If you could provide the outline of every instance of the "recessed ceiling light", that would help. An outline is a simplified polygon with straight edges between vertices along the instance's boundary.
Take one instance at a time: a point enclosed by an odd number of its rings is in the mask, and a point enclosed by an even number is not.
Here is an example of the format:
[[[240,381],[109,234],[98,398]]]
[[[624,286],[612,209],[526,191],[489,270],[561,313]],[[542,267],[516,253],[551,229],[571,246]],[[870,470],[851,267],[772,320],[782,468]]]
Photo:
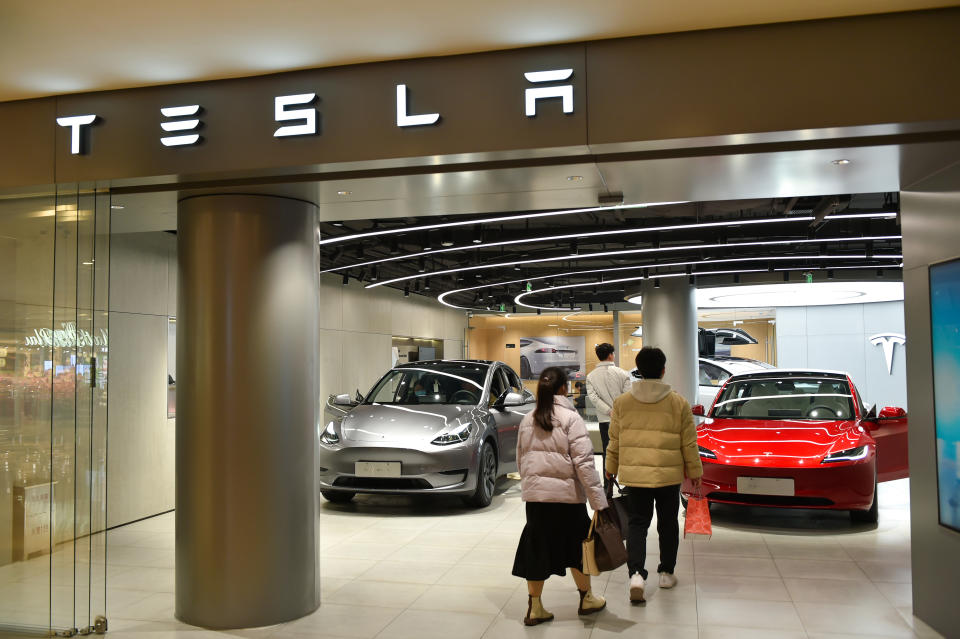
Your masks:
[[[834,159],[836,160],[832,160],[832,164],[837,165],[846,165],[851,163],[852,162],[848,159]]]
[[[337,191],[337,196],[348,196],[352,194],[352,191],[346,190],[341,190]]]
[[[571,175],[566,177],[566,180],[569,181],[574,182],[578,182],[583,180],[583,176],[577,175]]]
[[[111,203],[110,208],[114,210],[122,210],[125,208],[124,205],[116,204],[112,204]]]

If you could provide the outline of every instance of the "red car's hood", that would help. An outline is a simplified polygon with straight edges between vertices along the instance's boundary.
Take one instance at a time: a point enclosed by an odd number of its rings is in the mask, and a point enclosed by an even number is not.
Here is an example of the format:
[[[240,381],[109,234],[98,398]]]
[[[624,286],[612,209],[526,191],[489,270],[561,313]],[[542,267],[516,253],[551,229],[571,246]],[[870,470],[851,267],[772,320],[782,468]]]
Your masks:
[[[698,444],[716,454],[718,463],[746,466],[769,467],[805,467],[818,464],[827,453],[856,447],[864,436],[863,431],[852,421],[772,420],[732,419],[708,419],[698,429]]]

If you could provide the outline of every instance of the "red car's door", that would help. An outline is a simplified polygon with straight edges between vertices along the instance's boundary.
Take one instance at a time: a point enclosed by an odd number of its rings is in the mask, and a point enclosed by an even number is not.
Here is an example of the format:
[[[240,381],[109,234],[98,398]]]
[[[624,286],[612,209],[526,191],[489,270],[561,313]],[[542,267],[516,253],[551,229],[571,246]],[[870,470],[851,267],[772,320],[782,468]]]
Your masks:
[[[908,419],[905,411],[901,408],[884,407],[874,419],[871,414],[865,424],[871,435],[877,441],[877,463],[878,481],[882,482],[909,477],[908,444]]]

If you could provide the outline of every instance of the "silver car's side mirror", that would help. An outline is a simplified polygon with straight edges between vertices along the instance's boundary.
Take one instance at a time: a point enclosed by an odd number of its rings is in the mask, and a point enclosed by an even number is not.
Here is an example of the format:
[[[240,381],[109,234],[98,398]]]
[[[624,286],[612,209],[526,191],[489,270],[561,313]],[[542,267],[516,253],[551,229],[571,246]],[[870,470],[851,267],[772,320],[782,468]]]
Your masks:
[[[521,406],[527,403],[523,395],[519,393],[509,392],[504,395],[502,399],[498,404],[503,407],[516,407]]]
[[[335,395],[333,403],[334,405],[343,406],[352,406],[356,405],[356,402],[352,400],[349,394],[344,393],[344,394]]]

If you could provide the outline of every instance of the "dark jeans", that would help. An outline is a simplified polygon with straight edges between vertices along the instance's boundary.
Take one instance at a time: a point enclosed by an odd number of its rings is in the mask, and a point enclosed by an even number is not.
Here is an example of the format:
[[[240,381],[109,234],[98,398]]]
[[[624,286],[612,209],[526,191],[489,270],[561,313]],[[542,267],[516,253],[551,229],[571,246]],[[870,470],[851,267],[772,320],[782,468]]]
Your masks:
[[[660,561],[657,572],[673,573],[675,568],[679,543],[679,525],[678,520],[680,484],[656,488],[629,487],[627,491],[629,518],[629,527],[627,543],[628,557],[628,567],[630,575],[639,572],[645,580],[649,575],[645,568],[647,531],[652,520],[655,505],[657,516],[657,529],[659,537]]]

